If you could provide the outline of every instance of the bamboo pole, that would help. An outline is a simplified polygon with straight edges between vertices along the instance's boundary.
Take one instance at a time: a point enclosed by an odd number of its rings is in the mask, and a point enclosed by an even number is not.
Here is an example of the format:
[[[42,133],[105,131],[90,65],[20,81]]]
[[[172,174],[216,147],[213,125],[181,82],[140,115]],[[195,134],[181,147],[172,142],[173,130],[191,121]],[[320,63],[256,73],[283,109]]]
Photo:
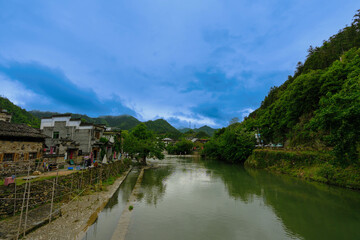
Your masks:
[[[31,182],[29,182],[28,192],[27,197],[26,214],[25,215],[24,230],[24,236],[23,234],[24,238],[26,234],[27,221],[28,215],[29,202],[31,190]]]
[[[55,190],[55,186],[57,178],[53,180],[53,185],[52,196],[50,209],[49,222],[50,224],[51,222],[52,214],[53,206],[54,198]],[[56,162],[57,164],[57,159]],[[58,175],[58,172],[57,173]]]
[[[15,178],[14,182],[15,184],[14,189],[15,187],[14,192],[14,207],[13,214],[15,217],[16,209],[16,204],[17,200],[16,202],[17,192],[16,177],[16,168],[15,166],[14,174]]]
[[[30,164],[29,162],[28,168],[27,181],[25,183],[23,198],[22,204],[20,217],[19,222],[18,230],[16,239],[18,240],[19,238],[21,226],[23,213],[23,210],[25,202],[25,198],[28,184],[30,171]]]

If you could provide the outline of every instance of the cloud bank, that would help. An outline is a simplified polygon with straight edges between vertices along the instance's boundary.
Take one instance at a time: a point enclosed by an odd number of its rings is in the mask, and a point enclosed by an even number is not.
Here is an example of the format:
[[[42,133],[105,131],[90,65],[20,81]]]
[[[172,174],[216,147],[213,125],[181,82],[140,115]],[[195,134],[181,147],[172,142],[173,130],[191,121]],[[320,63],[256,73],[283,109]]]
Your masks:
[[[40,0],[36,1],[0,1],[0,8],[0,93],[28,110],[36,109],[63,112],[79,112],[93,116],[104,115],[131,114],[143,120],[151,120],[161,116],[176,126],[207,125],[214,127],[226,126],[233,117],[242,118],[258,107],[270,88],[285,81],[288,75],[293,73],[297,62],[305,58],[307,48],[311,45],[316,46],[350,22],[354,13],[357,1],[349,0],[344,2],[315,0],[294,1],[280,0],[227,0],[184,0],[104,1],[92,0],[74,1],[66,0],[62,2]]]

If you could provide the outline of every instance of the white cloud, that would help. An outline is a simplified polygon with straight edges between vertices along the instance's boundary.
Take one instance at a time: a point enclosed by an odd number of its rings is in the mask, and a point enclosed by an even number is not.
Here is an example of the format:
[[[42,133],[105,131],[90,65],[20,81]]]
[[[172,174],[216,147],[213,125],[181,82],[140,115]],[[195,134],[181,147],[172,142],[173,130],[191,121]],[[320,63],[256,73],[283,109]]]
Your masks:
[[[23,108],[27,108],[27,109],[35,103],[40,103],[41,105],[50,103],[49,100],[44,97],[37,94],[32,91],[27,89],[20,83],[16,81],[11,80],[0,74],[0,95],[7,98],[16,105],[20,106]]]

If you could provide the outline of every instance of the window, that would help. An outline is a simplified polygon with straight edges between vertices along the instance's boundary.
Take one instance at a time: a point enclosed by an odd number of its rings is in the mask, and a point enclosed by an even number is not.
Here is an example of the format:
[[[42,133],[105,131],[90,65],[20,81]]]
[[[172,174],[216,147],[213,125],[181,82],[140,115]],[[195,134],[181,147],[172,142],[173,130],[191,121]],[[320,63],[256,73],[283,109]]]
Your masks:
[[[100,139],[100,132],[95,132],[95,137],[96,139]]]
[[[14,153],[5,153],[3,159],[4,163],[6,161],[13,161],[14,159]]]
[[[58,139],[59,137],[59,132],[53,132],[53,139]]]
[[[29,155],[29,159],[36,159],[37,155],[37,152],[30,152]]]

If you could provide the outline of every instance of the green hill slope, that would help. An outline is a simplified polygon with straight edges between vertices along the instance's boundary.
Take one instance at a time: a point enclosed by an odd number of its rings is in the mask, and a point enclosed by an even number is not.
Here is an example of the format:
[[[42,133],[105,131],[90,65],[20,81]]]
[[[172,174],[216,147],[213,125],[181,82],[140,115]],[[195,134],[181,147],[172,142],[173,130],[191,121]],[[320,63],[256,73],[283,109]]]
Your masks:
[[[258,109],[252,113],[242,124],[249,129],[259,129],[263,140],[267,143],[272,142],[281,142],[290,147],[297,147],[301,146],[316,149],[327,147],[332,147],[339,161],[350,161],[358,158],[358,151],[360,136],[360,23],[360,14],[356,14],[351,26],[345,28],[333,36],[320,47],[310,48],[308,56],[304,64],[299,64],[294,76],[290,76],[286,82],[279,87],[273,87]]]
[[[129,130],[133,128],[139,124],[140,123],[142,123],[139,120],[132,116],[128,115],[122,115],[118,116],[102,116],[97,119],[99,119],[104,120],[107,124],[108,126],[112,127],[116,127],[123,130]]]
[[[7,110],[8,112],[12,114],[12,118],[11,122],[16,123],[23,123],[27,124],[32,127],[39,128],[40,126],[40,119],[34,116],[30,113],[16,105],[6,98],[0,97],[0,108],[3,109]]]
[[[149,129],[155,132],[160,134],[171,133],[178,133],[180,132],[165,120],[163,119],[158,119],[154,121],[149,121],[145,122],[145,124],[148,128]]]

